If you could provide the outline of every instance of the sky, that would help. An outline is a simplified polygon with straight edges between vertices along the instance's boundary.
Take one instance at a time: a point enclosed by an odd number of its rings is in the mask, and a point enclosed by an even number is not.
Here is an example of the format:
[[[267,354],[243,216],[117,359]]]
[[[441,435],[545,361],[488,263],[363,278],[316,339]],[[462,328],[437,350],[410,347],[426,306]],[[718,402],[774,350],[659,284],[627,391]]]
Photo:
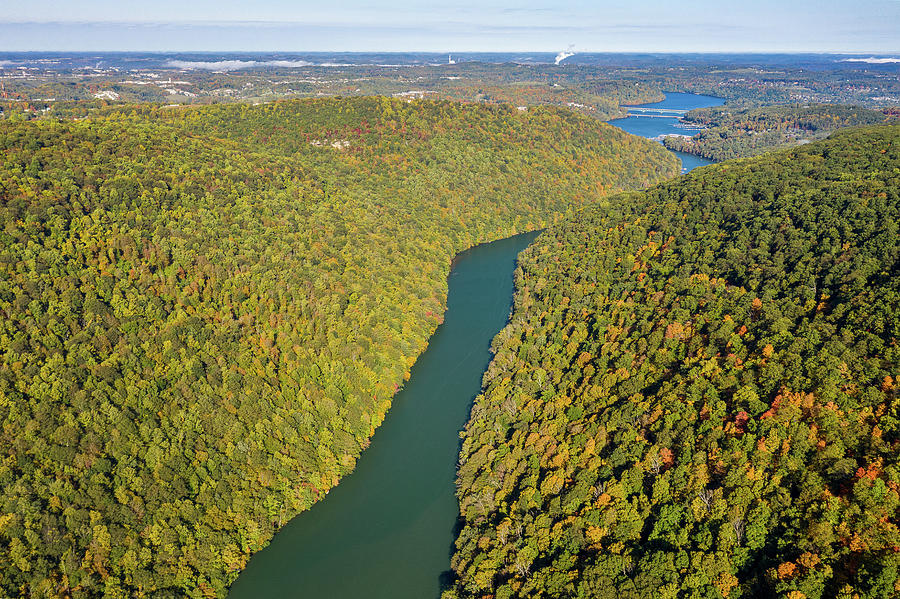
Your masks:
[[[0,1],[0,51],[280,51],[284,52],[341,51],[557,51],[572,45],[580,52],[801,52],[900,53],[900,0],[681,0],[574,0],[570,2],[469,0],[452,1],[437,7],[409,0],[355,0],[328,2],[277,0],[159,0],[136,2],[129,0],[46,0],[31,2]]]

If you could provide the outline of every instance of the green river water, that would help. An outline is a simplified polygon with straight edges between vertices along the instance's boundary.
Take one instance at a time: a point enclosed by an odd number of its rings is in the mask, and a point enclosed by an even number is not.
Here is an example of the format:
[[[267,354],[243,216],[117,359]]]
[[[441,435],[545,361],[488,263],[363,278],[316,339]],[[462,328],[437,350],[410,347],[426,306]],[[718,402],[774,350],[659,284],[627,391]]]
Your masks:
[[[454,482],[460,442],[458,434],[467,420],[474,397],[480,392],[482,376],[490,360],[490,341],[507,322],[511,308],[515,258],[537,235],[529,233],[474,247],[456,257],[449,279],[448,308],[445,319],[412,369],[410,381],[394,399],[387,417],[353,471],[322,500],[281,529],[268,547],[254,556],[231,589],[230,599],[294,598],[325,599],[437,599],[443,576],[447,575],[458,512]]]
[[[458,255],[449,279],[448,309],[444,321],[411,371],[410,381],[394,399],[390,411],[351,475],[344,478],[325,499],[281,529],[267,548],[254,556],[231,589],[230,599],[302,598],[306,599],[438,599],[442,576],[447,576],[458,509],[454,486],[460,431],[464,425],[490,359],[489,342],[507,322],[512,301],[515,258],[537,235],[533,232],[478,246]],[[680,131],[677,116],[654,118],[630,117],[610,122],[631,133],[648,137]],[[665,101],[643,106],[679,110],[722,104],[721,98],[669,92]],[[710,161],[681,154],[684,172]]]

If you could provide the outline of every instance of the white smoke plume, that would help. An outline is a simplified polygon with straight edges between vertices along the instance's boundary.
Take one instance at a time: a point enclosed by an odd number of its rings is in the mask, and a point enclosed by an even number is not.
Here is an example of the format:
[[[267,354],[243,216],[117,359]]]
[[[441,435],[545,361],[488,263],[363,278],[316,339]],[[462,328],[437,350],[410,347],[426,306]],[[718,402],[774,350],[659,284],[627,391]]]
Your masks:
[[[574,44],[569,46],[567,50],[562,51],[557,54],[555,58],[555,64],[558,65],[564,60],[576,54]]]

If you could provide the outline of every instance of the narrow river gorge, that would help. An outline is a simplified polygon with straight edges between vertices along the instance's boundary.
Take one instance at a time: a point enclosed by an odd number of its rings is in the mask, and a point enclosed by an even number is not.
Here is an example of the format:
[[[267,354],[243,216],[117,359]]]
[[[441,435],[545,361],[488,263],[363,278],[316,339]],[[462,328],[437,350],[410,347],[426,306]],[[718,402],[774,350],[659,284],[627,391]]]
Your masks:
[[[284,526],[268,547],[254,556],[231,589],[230,598],[429,599],[439,597],[443,577],[447,575],[458,510],[454,484],[460,436],[490,358],[490,341],[507,322],[512,302],[515,257],[538,235],[528,233],[475,247],[458,255],[449,278],[448,308],[444,320],[411,371],[411,378],[394,399],[391,411],[352,472],[322,501]],[[626,131],[649,138],[668,133],[686,133],[676,126],[675,112],[723,103],[719,98],[686,94],[669,94],[665,101],[644,106],[664,110],[667,116],[631,116],[610,122]],[[678,153],[685,172],[710,161]]]
[[[413,367],[410,380],[394,399],[389,415],[354,469],[326,498],[282,528],[267,548],[255,555],[232,588],[230,598],[316,598],[419,599],[439,596],[441,573],[449,569],[449,558],[458,511],[454,482],[459,448],[458,432],[462,430],[490,359],[490,342],[507,321],[511,307],[515,258],[538,234],[529,233],[474,247],[458,256],[449,277],[448,308],[444,320]]]

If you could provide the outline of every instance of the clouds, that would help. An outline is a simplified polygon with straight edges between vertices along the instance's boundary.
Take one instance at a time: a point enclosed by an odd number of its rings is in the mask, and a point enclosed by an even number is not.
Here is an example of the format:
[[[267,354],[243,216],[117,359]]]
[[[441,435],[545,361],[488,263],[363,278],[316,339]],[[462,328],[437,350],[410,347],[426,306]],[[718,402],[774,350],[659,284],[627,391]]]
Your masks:
[[[34,10],[22,8],[25,3],[0,3],[0,50],[273,51],[557,51],[574,43],[584,52],[622,51],[635,52],[733,52],[826,51],[882,54],[900,51],[900,2],[881,0],[791,0],[760,0],[752,4],[731,0],[695,0],[678,4],[665,0],[641,0],[637,2],[572,0],[562,3],[539,0],[521,0],[516,3],[487,0],[469,0],[426,6],[415,0],[349,0],[338,4],[259,0],[252,4],[235,0],[198,0],[189,3],[159,0],[129,12],[127,4],[107,0],[86,0],[77,4],[51,0]],[[210,70],[226,67],[211,65]]]
[[[873,64],[881,64],[900,63],[900,58],[883,58],[870,57],[866,58],[848,58],[841,61],[844,62],[857,62]]]
[[[298,68],[314,65],[310,62],[301,60],[273,60],[265,61],[243,60],[201,61],[167,60],[165,66],[187,70],[205,70],[217,72],[223,72],[262,67]]]

